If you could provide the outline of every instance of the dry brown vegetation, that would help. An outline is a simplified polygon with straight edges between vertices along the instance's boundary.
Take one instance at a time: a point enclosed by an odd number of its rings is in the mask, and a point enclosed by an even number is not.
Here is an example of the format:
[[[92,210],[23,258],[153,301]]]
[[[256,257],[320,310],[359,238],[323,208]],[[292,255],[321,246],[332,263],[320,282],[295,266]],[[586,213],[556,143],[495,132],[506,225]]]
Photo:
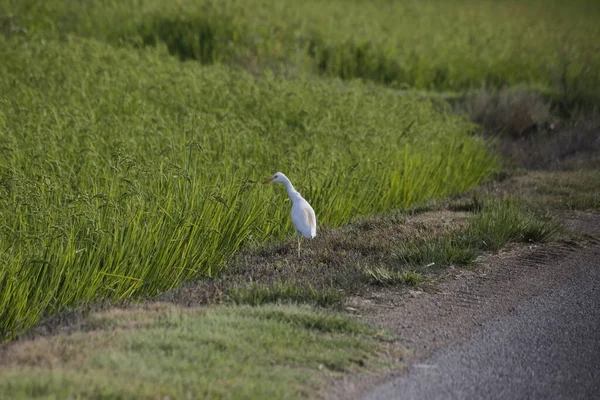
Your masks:
[[[600,115],[597,109],[591,106],[565,109],[560,102],[530,89],[519,88],[501,90],[494,92],[480,90],[453,101],[455,112],[465,114],[474,122],[480,125],[485,134],[496,139],[497,149],[511,167],[524,168],[529,170],[590,169],[600,169]]]
[[[513,137],[517,137],[552,126],[555,122],[550,105],[541,95],[524,89],[514,89],[512,90],[504,90],[494,93],[482,90],[466,97],[462,104],[462,108],[470,115],[472,120],[481,125],[491,134],[502,133]]]

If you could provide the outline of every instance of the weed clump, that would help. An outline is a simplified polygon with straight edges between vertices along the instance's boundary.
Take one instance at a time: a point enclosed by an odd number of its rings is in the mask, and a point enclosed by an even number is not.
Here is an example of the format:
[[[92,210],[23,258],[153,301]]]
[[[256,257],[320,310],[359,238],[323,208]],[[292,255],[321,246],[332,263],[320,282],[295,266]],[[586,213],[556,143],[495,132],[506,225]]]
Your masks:
[[[411,286],[415,286],[422,282],[423,278],[422,274],[413,271],[403,272],[394,271],[384,267],[372,267],[366,266],[364,267],[359,267],[367,279],[373,283],[383,285],[399,285],[403,284]]]
[[[487,250],[496,251],[509,242],[519,241],[524,242],[542,242],[547,240],[560,230],[560,223],[546,215],[542,215],[536,212],[527,211],[517,205],[513,200],[488,200],[483,211],[475,215],[466,232],[467,240],[481,250]]]
[[[417,267],[424,267],[433,269],[437,269],[451,265],[465,265],[471,262],[476,256],[476,250],[466,242],[460,234],[456,236],[447,236],[429,241],[421,244],[410,243],[402,245],[394,254],[400,265],[409,265]]]
[[[543,242],[549,239],[561,229],[561,224],[549,216],[527,210],[510,199],[489,199],[481,200],[474,198],[473,203],[477,205],[476,212],[470,220],[466,229],[454,232],[447,235],[420,243],[406,243],[400,246],[394,253],[399,266],[406,266],[428,270],[454,265],[465,265],[471,263],[481,251],[497,251],[509,242]]]

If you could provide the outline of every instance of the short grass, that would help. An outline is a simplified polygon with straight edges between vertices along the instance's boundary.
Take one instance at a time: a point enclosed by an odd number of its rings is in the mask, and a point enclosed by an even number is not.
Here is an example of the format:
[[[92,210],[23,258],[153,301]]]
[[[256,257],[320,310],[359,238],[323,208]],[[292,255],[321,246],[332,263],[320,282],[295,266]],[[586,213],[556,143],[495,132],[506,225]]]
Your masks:
[[[30,341],[15,342],[3,349],[0,365],[0,397],[14,399],[51,398],[79,398],[83,399],[116,398],[160,399],[167,398],[215,398],[228,399],[251,398],[309,398],[328,378],[345,372],[372,371],[384,365],[374,357],[383,349],[381,342],[367,338],[375,333],[358,322],[336,314],[301,307],[279,306],[256,308],[240,307],[207,309],[184,309],[171,306],[155,305],[145,309],[115,310],[91,315],[88,330],[65,335],[37,338]]]
[[[403,272],[398,272],[382,266],[371,267],[367,266],[362,267],[358,266],[363,272],[368,281],[377,284],[386,286],[405,285],[416,286],[424,281],[422,274],[413,271]]]
[[[327,289],[318,289],[309,284],[302,286],[294,284],[289,282],[276,282],[268,285],[255,283],[237,288],[232,288],[227,291],[228,300],[236,304],[245,304],[254,306],[272,303],[277,303],[308,304],[323,307],[330,307],[340,305],[343,300],[343,295],[333,288]]]
[[[475,258],[477,254],[476,250],[468,241],[464,240],[464,231],[455,235],[432,238],[424,243],[407,243],[399,246],[395,253],[400,269],[430,270],[435,269],[440,269],[452,265],[465,265],[471,263]]]

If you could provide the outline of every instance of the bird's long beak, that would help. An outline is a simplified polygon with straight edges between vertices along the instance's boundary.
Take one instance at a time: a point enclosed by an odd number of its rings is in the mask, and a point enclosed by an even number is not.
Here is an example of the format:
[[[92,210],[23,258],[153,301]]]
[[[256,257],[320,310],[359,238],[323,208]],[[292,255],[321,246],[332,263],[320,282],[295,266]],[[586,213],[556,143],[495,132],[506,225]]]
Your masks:
[[[262,183],[265,184],[266,184],[270,183],[273,179],[273,177],[271,177],[267,179]]]

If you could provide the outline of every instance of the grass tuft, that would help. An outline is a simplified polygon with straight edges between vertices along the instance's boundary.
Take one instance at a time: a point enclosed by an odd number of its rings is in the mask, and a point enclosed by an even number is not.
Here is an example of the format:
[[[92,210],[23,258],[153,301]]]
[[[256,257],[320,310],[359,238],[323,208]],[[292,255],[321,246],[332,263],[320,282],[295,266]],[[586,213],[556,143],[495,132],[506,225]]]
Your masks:
[[[401,246],[394,254],[400,265],[407,265],[415,267],[434,269],[445,267],[451,265],[465,265],[473,261],[476,256],[476,250],[461,238],[463,237],[459,235],[455,237],[449,235],[419,244],[409,243]]]
[[[543,242],[549,239],[561,229],[561,223],[547,215],[543,215],[537,212],[527,211],[510,199],[488,199],[482,212],[476,214],[470,223],[465,235],[465,240],[478,249],[496,251],[509,242]]]
[[[323,307],[330,307],[338,305],[342,302],[344,296],[334,289],[319,289],[315,288],[311,285],[300,285],[287,282],[277,282],[269,285],[263,284],[251,284],[245,287],[239,287],[230,289],[227,293],[229,300],[235,304],[247,304],[253,306],[275,303],[308,304]]]
[[[476,211],[465,229],[453,232],[442,237],[427,239],[417,243],[410,242],[402,244],[394,252],[394,257],[401,268],[420,268],[424,270],[431,270],[452,265],[465,265],[471,263],[481,251],[497,251],[510,242],[543,242],[548,240],[558,233],[562,227],[561,223],[549,215],[525,210],[523,205],[519,205],[512,199],[495,199],[491,198],[482,200],[475,198],[466,206],[471,207],[477,203]],[[465,204],[459,203],[460,208]]]
[[[249,315],[262,319],[284,322],[292,325],[321,332],[332,333],[357,334],[372,334],[376,332],[370,327],[355,320],[337,313],[320,310],[315,310],[308,307],[293,307],[284,308],[277,306],[269,306],[253,308],[248,310]]]
[[[419,273],[413,271],[401,272],[393,271],[387,268],[381,267],[359,267],[362,271],[368,280],[374,283],[382,285],[403,285],[415,286],[422,282],[423,282],[423,276]]]

